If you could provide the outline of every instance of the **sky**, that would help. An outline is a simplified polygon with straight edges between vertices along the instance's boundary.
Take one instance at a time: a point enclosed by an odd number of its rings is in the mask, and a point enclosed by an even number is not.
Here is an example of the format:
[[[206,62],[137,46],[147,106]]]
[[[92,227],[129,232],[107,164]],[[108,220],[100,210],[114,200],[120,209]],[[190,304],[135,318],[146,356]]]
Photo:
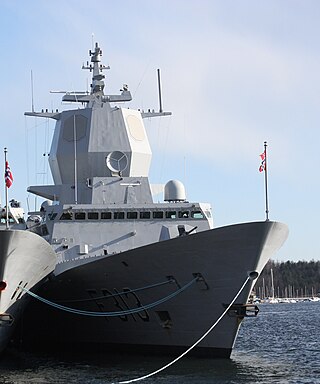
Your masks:
[[[48,109],[64,110],[71,107],[61,103],[61,94],[49,93],[53,90],[72,91],[86,91],[91,80],[89,72],[80,69],[88,59],[88,51],[96,41],[103,50],[103,62],[112,68],[106,73],[106,93],[115,94],[127,83],[134,99],[127,106],[133,108],[158,108],[157,68],[161,69],[163,107],[174,115],[145,122],[153,154],[150,176],[151,183],[165,183],[171,179],[181,180],[185,186],[188,200],[212,203],[215,226],[265,219],[264,174],[259,172],[260,155],[267,140],[269,218],[289,225],[289,239],[272,259],[280,261],[320,260],[319,224],[320,179],[317,161],[320,138],[319,126],[320,88],[320,2],[316,0],[125,0],[119,2],[108,0],[28,0],[0,0],[1,59],[0,64],[0,113],[1,148],[8,147],[8,159],[14,178],[9,197],[21,201],[26,211],[34,209],[38,201],[26,191],[28,185],[51,183],[47,159],[55,122],[23,116],[25,111]],[[4,204],[4,186],[1,196]]]

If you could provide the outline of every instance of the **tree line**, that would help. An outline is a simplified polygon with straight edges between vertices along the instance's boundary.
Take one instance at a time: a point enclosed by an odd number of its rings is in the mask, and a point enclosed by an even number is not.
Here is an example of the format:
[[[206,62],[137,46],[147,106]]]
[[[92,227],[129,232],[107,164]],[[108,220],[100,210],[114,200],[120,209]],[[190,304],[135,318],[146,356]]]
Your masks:
[[[258,279],[254,288],[256,295],[263,299],[267,297],[283,297],[288,298],[305,297],[320,296],[320,261],[315,261],[313,260],[308,262],[304,261],[293,262],[293,261],[280,262],[269,260]],[[273,278],[273,285],[272,282],[272,276]]]

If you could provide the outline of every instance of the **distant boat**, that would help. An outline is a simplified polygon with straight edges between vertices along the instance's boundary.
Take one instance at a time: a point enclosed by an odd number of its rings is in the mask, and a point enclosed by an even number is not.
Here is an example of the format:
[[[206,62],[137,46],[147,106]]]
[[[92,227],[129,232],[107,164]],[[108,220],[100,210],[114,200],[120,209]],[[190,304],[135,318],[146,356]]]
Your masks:
[[[289,299],[285,298],[279,298],[278,301],[280,303],[290,303]]]
[[[273,270],[272,267],[270,271],[271,275],[271,289],[272,297],[267,300],[267,302],[271,304],[275,304],[279,303],[279,300],[276,298],[275,297],[274,280],[273,274]]]
[[[311,296],[310,301],[315,302],[319,302],[320,301],[320,297],[312,297]]]
[[[271,298],[266,301],[271,304],[275,304],[279,303],[279,299],[275,298]]]

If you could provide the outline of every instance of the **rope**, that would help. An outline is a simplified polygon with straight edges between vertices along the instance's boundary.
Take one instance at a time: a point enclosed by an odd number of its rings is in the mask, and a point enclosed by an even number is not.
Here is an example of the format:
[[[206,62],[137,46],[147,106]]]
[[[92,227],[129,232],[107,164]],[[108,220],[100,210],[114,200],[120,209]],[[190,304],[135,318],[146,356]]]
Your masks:
[[[153,372],[141,377],[126,381],[121,381],[117,383],[112,383],[115,384],[126,384],[143,380],[156,374],[164,370],[179,360],[188,353],[204,339],[215,327],[221,320],[229,310],[236,300],[245,287],[247,283],[250,279],[250,276],[246,278],[246,279],[242,286],[235,296],[234,298],[225,310],[212,326],[190,347],[184,352],[179,356],[169,363],[161,368]]]
[[[120,292],[112,294],[101,296],[91,298],[83,299],[67,300],[59,301],[57,302],[62,303],[69,302],[67,303],[83,302],[94,301],[106,299],[115,297],[120,296],[126,295],[129,293],[133,293],[152,288],[157,287],[171,283],[175,282],[175,279],[171,278],[163,282],[157,283],[134,289],[130,289],[123,291],[125,292]]]
[[[97,317],[112,317],[128,315],[137,313],[152,308],[169,300],[173,298],[191,286],[195,282],[196,282],[198,278],[194,278],[194,279],[176,291],[167,296],[164,297],[155,302],[135,308],[124,311],[110,312],[102,312],[88,311],[67,307],[53,302],[41,297],[25,288],[21,286],[18,287],[27,293],[34,298],[57,309],[63,310],[74,314],[81,315]]]

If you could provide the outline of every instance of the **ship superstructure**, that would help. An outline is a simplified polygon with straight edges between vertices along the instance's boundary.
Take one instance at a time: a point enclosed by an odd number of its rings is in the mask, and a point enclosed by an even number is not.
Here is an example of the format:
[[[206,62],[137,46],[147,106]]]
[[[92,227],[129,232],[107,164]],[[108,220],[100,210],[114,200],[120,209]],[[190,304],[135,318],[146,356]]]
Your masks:
[[[27,190],[49,200],[42,205],[42,211],[32,214],[42,216],[41,225],[34,229],[40,234],[44,234],[57,253],[59,261],[83,259],[83,255],[94,257],[117,253],[149,244],[213,228],[211,208],[210,204],[187,203],[184,185],[179,180],[170,180],[164,187],[164,203],[154,204],[152,194],[152,187],[149,182],[148,175],[151,159],[151,151],[143,121],[143,117],[166,116],[171,112],[143,112],[119,107],[113,104],[132,100],[127,85],[120,95],[104,95],[104,76],[101,71],[108,68],[101,64],[101,49],[96,45],[95,52],[90,52],[91,64],[83,67],[93,72],[91,94],[65,94],[63,101],[84,103],[86,108],[53,113],[44,112],[38,113],[32,112],[25,115],[48,117],[58,120],[56,126],[49,158],[49,162],[55,184],[47,186],[31,186]]]

